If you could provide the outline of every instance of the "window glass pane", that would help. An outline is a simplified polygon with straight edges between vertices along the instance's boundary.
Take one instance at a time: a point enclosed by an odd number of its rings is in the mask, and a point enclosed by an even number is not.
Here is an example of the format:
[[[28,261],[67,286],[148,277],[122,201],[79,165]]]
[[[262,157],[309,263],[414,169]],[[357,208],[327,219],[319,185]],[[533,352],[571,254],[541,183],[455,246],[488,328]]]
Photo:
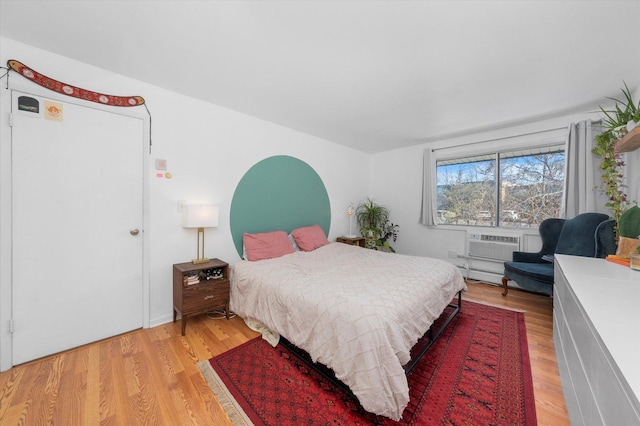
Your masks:
[[[496,226],[496,216],[495,212],[496,202],[495,178],[496,166],[495,156],[486,160],[461,162],[438,162],[436,174],[437,180],[437,224],[473,225],[482,226]]]
[[[500,156],[500,210],[499,225],[503,227],[515,227],[534,228],[538,226],[542,220],[551,217],[560,217],[560,209],[564,179],[564,152],[551,152],[542,154],[517,156]]]
[[[564,164],[565,158],[563,145],[527,148],[515,151],[478,155],[437,161],[437,224],[491,226],[515,228],[536,228],[542,220],[551,217],[559,217],[564,183]],[[496,169],[496,158],[499,163],[499,174]]]

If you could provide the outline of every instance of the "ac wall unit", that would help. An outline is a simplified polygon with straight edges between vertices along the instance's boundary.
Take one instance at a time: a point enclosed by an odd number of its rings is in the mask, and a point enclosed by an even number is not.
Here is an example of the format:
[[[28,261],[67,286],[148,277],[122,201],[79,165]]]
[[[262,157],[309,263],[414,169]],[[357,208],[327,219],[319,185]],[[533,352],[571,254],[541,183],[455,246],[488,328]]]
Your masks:
[[[477,233],[468,233],[468,250],[469,257],[499,261],[512,261],[512,252],[520,250],[520,236]]]

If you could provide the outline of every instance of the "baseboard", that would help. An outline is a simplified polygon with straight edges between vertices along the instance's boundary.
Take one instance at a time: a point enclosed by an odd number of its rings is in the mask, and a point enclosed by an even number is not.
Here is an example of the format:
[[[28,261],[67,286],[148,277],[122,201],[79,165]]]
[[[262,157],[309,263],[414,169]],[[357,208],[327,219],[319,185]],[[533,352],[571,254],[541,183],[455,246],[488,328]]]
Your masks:
[[[480,281],[491,284],[497,286],[502,287],[502,279],[503,275],[500,273],[495,273],[488,271],[472,270],[474,269],[468,270],[463,267],[459,266],[465,278],[473,280]],[[508,283],[508,288],[518,289],[522,290],[515,281],[510,280]]]
[[[501,285],[502,274],[488,271],[476,270],[472,269],[468,269],[463,266],[456,265],[461,271],[464,277],[470,279],[494,284]]]
[[[166,315],[152,319],[151,318],[150,324],[150,328],[151,328],[168,323],[173,321],[173,313]]]

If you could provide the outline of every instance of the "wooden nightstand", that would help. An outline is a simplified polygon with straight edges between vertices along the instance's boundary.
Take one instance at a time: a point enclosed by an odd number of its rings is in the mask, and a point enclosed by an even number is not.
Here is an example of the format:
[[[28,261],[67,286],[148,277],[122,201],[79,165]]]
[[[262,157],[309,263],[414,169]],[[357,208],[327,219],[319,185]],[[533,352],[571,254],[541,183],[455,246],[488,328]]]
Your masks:
[[[182,335],[185,336],[186,321],[188,316],[207,312],[220,308],[225,308],[226,318],[229,319],[230,285],[228,271],[229,264],[218,259],[212,259],[205,263],[195,264],[188,262],[173,265],[173,322],[175,322],[179,312],[182,320]],[[193,277],[198,277],[198,283],[192,283],[197,279]]]
[[[338,242],[347,244],[361,247],[365,248],[365,238],[363,237],[349,237],[341,236],[343,237],[339,237],[335,240]]]

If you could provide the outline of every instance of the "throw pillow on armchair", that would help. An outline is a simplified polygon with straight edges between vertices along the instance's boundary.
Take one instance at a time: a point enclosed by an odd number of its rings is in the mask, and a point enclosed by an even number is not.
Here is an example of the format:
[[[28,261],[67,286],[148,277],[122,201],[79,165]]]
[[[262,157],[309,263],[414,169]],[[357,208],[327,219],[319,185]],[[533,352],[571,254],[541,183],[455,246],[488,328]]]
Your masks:
[[[630,258],[631,254],[637,253],[637,246],[640,245],[640,239],[624,237],[619,237],[618,246],[616,253],[616,255],[622,257],[626,258]]]

